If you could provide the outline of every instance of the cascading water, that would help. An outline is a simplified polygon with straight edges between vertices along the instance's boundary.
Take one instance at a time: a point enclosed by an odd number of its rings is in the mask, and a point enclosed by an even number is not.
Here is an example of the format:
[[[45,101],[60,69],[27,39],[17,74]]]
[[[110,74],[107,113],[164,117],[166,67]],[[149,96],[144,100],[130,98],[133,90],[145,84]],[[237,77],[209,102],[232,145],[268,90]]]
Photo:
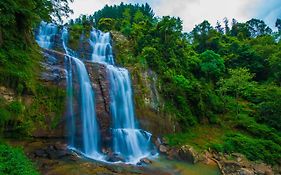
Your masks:
[[[113,139],[112,148],[114,152],[124,157],[127,162],[135,163],[139,161],[141,158],[149,156],[151,153],[151,141],[150,143],[151,134],[138,128],[136,122],[134,111],[133,95],[132,91],[130,78],[128,70],[124,68],[120,68],[115,66],[113,57],[112,52],[112,48],[110,42],[111,41],[109,33],[103,33],[100,31],[94,29],[91,33],[91,37],[90,42],[93,47],[92,61],[101,63],[106,65],[110,79],[110,109],[112,117],[112,131]]]
[[[61,35],[62,46],[65,51],[65,68],[67,71],[66,75],[67,93],[67,116],[69,143],[70,148],[81,153],[87,157],[97,160],[103,161],[107,161],[107,156],[101,153],[101,139],[99,127],[96,116],[95,105],[95,97],[87,70],[83,61],[77,58],[77,54],[71,49],[67,47],[68,39],[68,31],[65,26],[61,32],[56,25],[42,22],[36,35],[36,39],[39,46],[45,49],[53,49],[54,45],[55,37]],[[151,141],[150,143],[151,134],[138,128],[136,121],[134,110],[133,95],[129,73],[126,69],[115,66],[112,50],[110,34],[99,31],[95,29],[91,31],[91,36],[89,42],[93,49],[91,61],[100,63],[106,65],[107,70],[110,83],[110,110],[112,118],[112,129],[111,127],[112,138],[111,151],[121,157],[124,162],[136,164],[140,159],[151,155]],[[75,102],[78,102],[78,109],[79,113],[74,113],[74,107],[76,112]],[[81,132],[78,128],[81,128]]]
[[[100,153],[101,148],[100,147],[100,138],[99,129],[96,118],[95,105],[94,98],[94,94],[88,74],[85,66],[82,61],[75,57],[75,52],[71,50],[71,49],[67,47],[68,36],[68,32],[66,28],[64,28],[62,34],[63,47],[66,53],[66,59],[68,64],[67,69],[68,67],[68,74],[67,89],[69,93],[71,101],[73,97],[73,93],[70,92],[73,91],[72,78],[72,62],[76,68],[76,75],[78,76],[78,80],[80,91],[80,105],[82,128],[83,129],[82,134],[82,150],[76,147],[75,139],[76,135],[75,123],[76,119],[74,118],[73,111],[71,111],[70,116],[69,122],[70,134],[70,146],[74,149],[78,150],[88,157],[93,158],[99,160],[102,156]],[[72,110],[73,103],[72,101],[68,109]]]
[[[53,47],[53,42],[54,38],[58,31],[58,29],[56,25],[51,23],[47,23],[43,21],[40,24],[38,34],[36,36],[36,40],[38,44],[41,48],[49,49]]]
[[[90,45],[92,46],[93,50],[92,57],[92,61],[100,63],[109,64],[114,65],[114,60],[112,52],[112,47],[110,43],[110,33],[102,33],[101,31],[94,29],[91,32]]]

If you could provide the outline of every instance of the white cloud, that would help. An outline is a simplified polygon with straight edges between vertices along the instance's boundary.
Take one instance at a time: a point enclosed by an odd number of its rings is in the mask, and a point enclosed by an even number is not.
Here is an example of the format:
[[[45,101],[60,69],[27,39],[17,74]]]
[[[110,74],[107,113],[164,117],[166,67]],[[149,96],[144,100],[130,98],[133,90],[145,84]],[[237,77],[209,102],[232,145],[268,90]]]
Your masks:
[[[184,29],[189,32],[197,24],[201,23],[205,19],[214,24],[215,24],[217,20],[221,20],[225,17],[230,19],[235,18],[240,21],[244,21],[248,19],[249,15],[244,7],[246,7],[255,0],[215,0],[191,0],[187,1],[177,0],[169,1],[171,0],[162,0],[158,6],[155,6],[155,10],[157,14],[161,15],[166,15],[179,16],[184,22]]]
[[[223,21],[221,20],[225,17],[230,19],[234,18],[239,21],[244,22],[254,17],[259,17],[267,21],[271,21],[279,15],[281,10],[279,5],[279,9],[273,6],[281,2],[280,0],[123,0],[124,4],[125,3],[144,3],[146,2],[151,5],[153,9],[157,16],[165,16],[167,15],[180,17],[183,21],[184,29],[186,31],[190,31],[195,25],[200,23],[205,19],[209,21],[214,25],[217,20]],[[81,14],[92,14],[96,11],[104,7],[107,3],[108,5],[119,4],[122,0],[75,0],[73,4],[70,5],[75,12],[72,18],[76,18]],[[276,11],[270,11],[273,7]],[[263,8],[266,3],[267,7]]]

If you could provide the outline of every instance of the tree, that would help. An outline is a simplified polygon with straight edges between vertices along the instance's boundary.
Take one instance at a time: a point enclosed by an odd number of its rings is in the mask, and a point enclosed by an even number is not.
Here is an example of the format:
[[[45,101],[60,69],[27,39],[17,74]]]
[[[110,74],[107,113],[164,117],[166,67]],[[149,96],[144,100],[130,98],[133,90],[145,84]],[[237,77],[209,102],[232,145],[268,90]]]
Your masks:
[[[41,1],[45,1],[46,4],[48,4],[48,2],[51,2],[52,6],[52,9],[51,14],[53,18],[53,21],[61,23],[63,22],[63,17],[64,17],[68,18],[70,13],[73,13],[73,11],[69,6],[69,2],[73,2],[75,0],[50,0],[52,1],[46,0],[33,0],[38,2]]]
[[[98,28],[103,31],[107,32],[111,30],[114,30],[115,28],[116,21],[114,19],[110,18],[101,18],[98,23]]]
[[[224,32],[222,26],[219,21],[217,21],[216,25],[215,29],[216,27],[217,32],[221,33],[222,35]]]
[[[224,20],[224,24],[225,28],[224,27],[225,30],[225,34],[228,35],[230,31],[229,24],[229,20],[226,18],[222,19]]]
[[[274,53],[269,59],[269,63],[271,70],[272,73],[275,81],[276,82],[280,85],[278,86],[281,86],[281,51]]]
[[[194,42],[197,46],[197,50],[200,52],[204,52],[207,47],[207,40],[208,42],[210,32],[214,29],[213,28],[210,23],[206,20],[200,24],[195,26],[191,33],[192,33],[193,38]]]
[[[206,78],[214,80],[218,80],[225,70],[224,61],[219,55],[214,52],[210,50],[206,50],[208,51],[203,52],[199,57],[201,61],[200,65],[201,69],[201,70],[203,74]]]
[[[145,16],[144,15],[141,11],[142,10],[136,10],[138,11],[134,14],[133,21],[136,23],[138,23],[145,20]]]
[[[251,37],[255,37],[265,35],[270,35],[272,33],[272,29],[265,24],[264,21],[257,19],[252,19],[246,22],[246,23],[248,26],[249,30],[251,34]]]
[[[223,95],[227,93],[233,93],[236,99],[236,115],[240,114],[239,113],[239,106],[238,101],[240,96],[243,92],[245,89],[249,88],[252,84],[252,79],[254,76],[254,75],[250,73],[248,69],[244,68],[239,68],[235,69],[229,69],[229,77],[225,79],[223,77],[218,83],[220,87],[219,88],[220,93]]]
[[[231,35],[236,37],[240,40],[243,40],[251,37],[251,33],[250,33],[248,25],[245,23],[243,23],[233,22],[233,25],[231,31],[230,30]]]
[[[126,8],[122,15],[123,15],[123,19],[121,23],[122,23],[121,31],[124,35],[129,36],[131,33],[131,21],[132,17],[131,15],[130,8]]]
[[[276,21],[275,26],[278,30],[279,33],[281,33],[281,19],[278,18]]]

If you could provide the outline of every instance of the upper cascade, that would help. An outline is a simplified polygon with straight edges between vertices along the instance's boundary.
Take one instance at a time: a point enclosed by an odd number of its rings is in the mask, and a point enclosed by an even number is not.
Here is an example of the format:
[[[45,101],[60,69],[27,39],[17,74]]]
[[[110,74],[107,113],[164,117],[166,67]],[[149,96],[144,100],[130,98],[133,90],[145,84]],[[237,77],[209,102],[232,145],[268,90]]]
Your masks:
[[[105,63],[109,64],[114,65],[114,60],[112,52],[112,47],[110,41],[111,43],[110,33],[104,33],[98,30],[94,29],[91,32],[90,38],[89,42],[93,49],[92,58],[91,56],[92,61],[100,63]]]
[[[53,47],[54,42],[54,38],[58,31],[58,26],[52,23],[47,23],[43,21],[40,24],[39,28],[38,33],[36,36],[36,40],[38,44],[41,48],[50,49]]]

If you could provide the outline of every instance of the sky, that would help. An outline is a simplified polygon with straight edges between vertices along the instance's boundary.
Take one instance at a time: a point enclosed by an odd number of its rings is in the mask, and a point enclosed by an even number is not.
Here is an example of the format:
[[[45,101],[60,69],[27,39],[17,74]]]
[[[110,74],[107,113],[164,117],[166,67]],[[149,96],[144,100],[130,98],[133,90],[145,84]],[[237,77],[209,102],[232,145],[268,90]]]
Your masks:
[[[225,17],[231,20],[233,17],[240,22],[245,22],[252,18],[258,18],[263,20],[273,29],[277,18],[281,18],[281,0],[74,0],[74,3],[70,4],[70,7],[74,10],[74,14],[70,17],[74,19],[81,14],[85,14],[87,15],[92,14],[96,11],[102,9],[106,4],[110,5],[119,4],[122,2],[127,3],[148,3],[152,7],[154,11],[157,16],[167,16],[167,15],[179,17],[183,20],[184,31],[188,32],[192,30],[196,24],[200,24],[205,19],[209,21],[213,26],[218,21],[222,22]]]

